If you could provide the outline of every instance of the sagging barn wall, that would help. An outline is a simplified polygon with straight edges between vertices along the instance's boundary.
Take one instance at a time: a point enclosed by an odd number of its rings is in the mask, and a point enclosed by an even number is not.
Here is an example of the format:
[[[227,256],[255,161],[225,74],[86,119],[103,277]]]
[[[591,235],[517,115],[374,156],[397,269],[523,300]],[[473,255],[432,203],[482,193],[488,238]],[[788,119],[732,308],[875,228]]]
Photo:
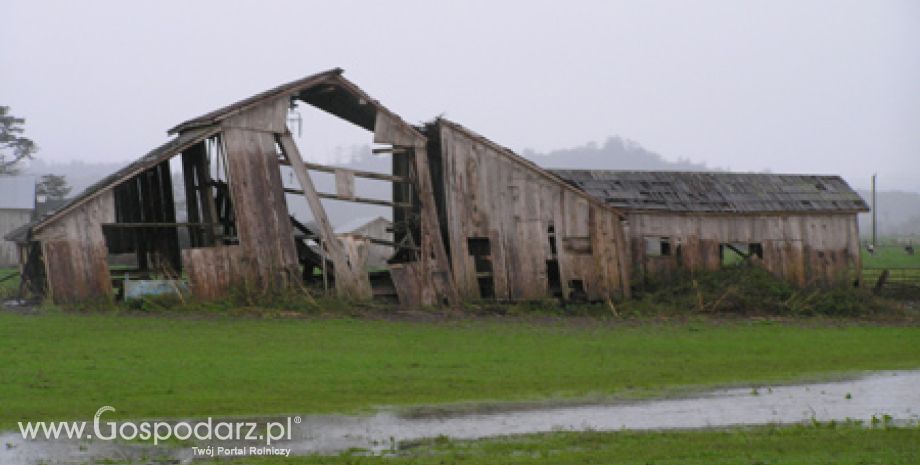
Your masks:
[[[861,269],[856,215],[852,213],[828,214],[751,214],[747,215],[707,214],[678,214],[631,212],[628,218],[635,280],[665,279],[677,270],[715,270],[723,266],[723,254],[734,253],[729,247],[747,248],[751,260],[778,276],[800,286],[821,286],[852,285],[859,280]]]
[[[48,292],[55,303],[65,303],[110,298],[112,294],[112,285],[107,260],[108,252],[101,224],[115,222],[115,205],[112,191],[107,191],[72,210],[65,215],[36,234],[35,239],[40,241],[46,271]]]
[[[232,199],[238,244],[186,249],[182,251],[182,260],[188,273],[190,286],[195,296],[203,298],[214,298],[227,295],[233,288],[242,291],[263,291],[275,288],[284,288],[301,277],[293,237],[293,231],[285,202],[274,136],[270,133],[251,129],[259,127],[251,122],[250,130],[232,126],[226,127],[221,136],[226,155],[230,194]]]
[[[432,170],[440,181],[436,190],[442,233],[446,237],[453,274],[461,299],[491,298],[502,300],[527,300],[554,297],[596,300],[629,296],[629,265],[627,241],[617,212],[591,199],[526,161],[452,123],[439,120],[427,129],[430,153],[438,153],[432,159],[438,166]]]

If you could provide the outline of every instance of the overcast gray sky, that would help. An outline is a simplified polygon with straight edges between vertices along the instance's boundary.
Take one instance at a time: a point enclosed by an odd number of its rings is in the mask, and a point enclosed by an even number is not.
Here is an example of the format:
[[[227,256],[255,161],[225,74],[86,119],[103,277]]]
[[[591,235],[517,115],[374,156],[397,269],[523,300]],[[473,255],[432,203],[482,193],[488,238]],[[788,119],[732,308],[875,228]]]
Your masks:
[[[443,114],[511,148],[546,151],[622,135],[672,159],[683,157],[734,170],[841,173],[857,186],[867,185],[868,173],[878,171],[884,186],[920,191],[920,1],[705,1],[557,2],[519,1],[447,2],[119,1],[4,1],[0,9],[0,102],[27,119],[27,131],[41,146],[40,156],[49,160],[124,161],[137,157],[166,140],[165,130],[178,122],[291,79],[336,66],[345,68],[346,76],[412,123]]]

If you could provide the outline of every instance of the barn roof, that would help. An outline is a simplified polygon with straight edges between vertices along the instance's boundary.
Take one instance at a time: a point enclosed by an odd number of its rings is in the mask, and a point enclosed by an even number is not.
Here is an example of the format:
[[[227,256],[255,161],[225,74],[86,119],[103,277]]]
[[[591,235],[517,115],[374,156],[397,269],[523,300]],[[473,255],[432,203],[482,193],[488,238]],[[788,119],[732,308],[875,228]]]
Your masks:
[[[33,210],[35,205],[35,187],[36,181],[34,177],[26,176],[0,176],[0,209]]]
[[[36,231],[46,226],[87,201],[113,188],[136,175],[180,153],[195,144],[220,132],[221,121],[267,101],[284,97],[289,98],[296,97],[329,113],[374,132],[377,112],[383,112],[389,115],[415,137],[424,140],[424,136],[413,127],[371,97],[355,84],[343,77],[341,68],[335,68],[287,83],[249,97],[179,124],[168,131],[174,138],[121,169],[92,185],[49,216],[38,221],[33,227]]]
[[[175,134],[191,129],[215,125],[225,119],[254,107],[264,102],[284,97],[291,98],[295,97],[318,108],[370,131],[374,133],[377,111],[387,114],[418,138],[424,140],[423,136],[414,128],[370,96],[362,89],[344,77],[342,68],[334,68],[329,70],[286,83],[181,123],[169,130],[169,134]]]
[[[169,130],[169,134],[175,134],[193,128],[212,125],[228,117],[235,115],[264,101],[321,83],[331,77],[340,75],[343,71],[340,67],[307,76],[297,80],[289,82],[220,108],[183,122]]]
[[[220,128],[212,127],[205,127],[185,132],[149,152],[142,157],[134,161],[90,186],[46,217],[42,219],[34,226],[36,230],[41,228],[73,209],[87,201],[117,186],[144,171],[172,157],[191,146],[217,133]]]
[[[715,213],[845,212],[857,212],[870,210],[862,198],[839,176],[716,172],[618,171],[596,170],[567,170],[555,169],[549,171],[576,187],[612,206],[625,210]]]

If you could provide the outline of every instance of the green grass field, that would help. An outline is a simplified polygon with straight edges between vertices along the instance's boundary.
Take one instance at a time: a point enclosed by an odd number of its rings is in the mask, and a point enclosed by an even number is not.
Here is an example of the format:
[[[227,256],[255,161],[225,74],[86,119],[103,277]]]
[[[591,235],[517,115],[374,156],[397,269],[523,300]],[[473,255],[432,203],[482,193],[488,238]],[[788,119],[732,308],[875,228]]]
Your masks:
[[[12,429],[19,420],[88,419],[102,405],[113,405],[121,418],[157,418],[359,411],[381,405],[417,405],[461,402],[542,400],[599,395],[640,397],[679,387],[790,381],[858,370],[920,368],[920,327],[842,326],[812,324],[808,327],[765,323],[632,324],[620,327],[603,326],[603,321],[550,324],[466,320],[452,323],[422,323],[340,319],[272,320],[218,317],[141,316],[52,312],[38,315],[0,314],[0,429]]]
[[[0,279],[10,277],[9,279],[4,279],[0,284],[0,299],[7,299],[15,296],[18,290],[20,281],[17,268],[0,268]]]
[[[672,432],[618,432],[558,433],[469,441],[432,440],[385,457],[348,454],[335,457],[309,457],[246,459],[247,465],[374,465],[433,465],[462,463],[472,465],[551,463],[557,465],[578,464],[659,465],[868,465],[903,465],[920,463],[920,428],[880,428],[866,429],[852,425],[819,426],[741,428],[729,430],[676,431]]]
[[[864,268],[915,268],[920,269],[920,242],[914,246],[918,249],[913,256],[906,253],[902,246],[890,245],[880,245],[875,254],[869,254],[865,247],[861,248],[861,256]]]

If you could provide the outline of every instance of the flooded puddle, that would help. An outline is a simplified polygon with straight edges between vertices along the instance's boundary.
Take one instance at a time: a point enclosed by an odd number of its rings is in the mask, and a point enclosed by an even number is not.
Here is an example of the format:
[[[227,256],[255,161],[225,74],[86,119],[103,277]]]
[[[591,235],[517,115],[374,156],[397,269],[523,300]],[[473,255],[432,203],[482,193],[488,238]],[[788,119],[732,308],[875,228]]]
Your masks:
[[[813,419],[820,421],[856,419],[865,420],[886,415],[899,422],[920,422],[920,371],[879,372],[854,380],[799,385],[715,390],[690,397],[648,401],[475,414],[407,418],[388,411],[366,416],[305,416],[294,428],[291,439],[274,445],[289,449],[294,456],[315,453],[330,454],[353,448],[381,451],[392,448],[403,441],[445,436],[454,439],[476,439],[504,435],[560,431],[697,428],[801,422]],[[13,465],[70,464],[105,458],[143,463],[188,463],[195,460],[191,448],[171,449],[106,442],[26,441],[17,432],[0,434],[0,463]]]

